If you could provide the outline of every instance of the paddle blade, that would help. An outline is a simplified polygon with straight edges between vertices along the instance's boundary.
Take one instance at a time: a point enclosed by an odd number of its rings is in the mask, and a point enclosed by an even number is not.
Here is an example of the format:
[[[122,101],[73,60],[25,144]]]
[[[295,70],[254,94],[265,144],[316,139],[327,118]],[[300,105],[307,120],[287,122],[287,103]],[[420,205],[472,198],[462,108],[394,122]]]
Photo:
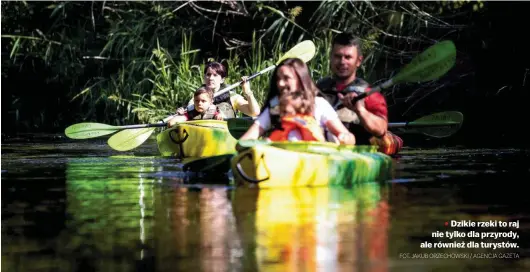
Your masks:
[[[230,133],[235,139],[239,139],[250,127],[254,122],[254,120],[250,118],[230,118],[232,119],[227,119],[227,125]]]
[[[453,42],[449,40],[446,40],[438,43],[430,47],[412,60],[409,64],[405,66],[402,70],[392,81],[395,84],[402,82],[424,82],[436,79],[442,76],[454,66],[456,59],[456,48]]]
[[[81,123],[75,124],[70,126],[65,129],[65,135],[72,139],[85,139],[98,137],[114,133],[121,128],[118,127],[99,123],[92,123],[88,122],[86,123]]]
[[[141,128],[139,129],[135,129],[125,130],[118,133],[109,138],[108,141],[109,146],[115,150],[120,151],[126,151],[131,150],[139,146],[145,142],[149,138],[156,128]]]
[[[277,65],[284,60],[288,58],[298,58],[304,61],[305,62],[307,62],[313,58],[315,54],[316,50],[316,48],[314,44],[311,40],[306,40],[301,42],[292,48],[287,52],[277,61]]]
[[[463,114],[459,112],[455,111],[449,111],[447,112],[442,112],[423,117],[409,123],[408,126],[413,127],[418,132],[432,137],[439,138],[449,137],[455,133],[459,130],[462,124],[463,120]]]

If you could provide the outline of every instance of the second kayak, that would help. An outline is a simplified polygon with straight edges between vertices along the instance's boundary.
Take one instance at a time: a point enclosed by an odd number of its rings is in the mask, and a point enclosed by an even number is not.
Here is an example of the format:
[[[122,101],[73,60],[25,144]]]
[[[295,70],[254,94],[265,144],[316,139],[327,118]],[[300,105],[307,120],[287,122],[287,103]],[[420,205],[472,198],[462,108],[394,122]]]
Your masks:
[[[164,131],[157,135],[157,143],[159,151],[162,156],[173,156],[181,158],[213,156],[235,152],[235,147],[238,141],[229,133],[226,121],[212,120],[194,120],[180,123]]]

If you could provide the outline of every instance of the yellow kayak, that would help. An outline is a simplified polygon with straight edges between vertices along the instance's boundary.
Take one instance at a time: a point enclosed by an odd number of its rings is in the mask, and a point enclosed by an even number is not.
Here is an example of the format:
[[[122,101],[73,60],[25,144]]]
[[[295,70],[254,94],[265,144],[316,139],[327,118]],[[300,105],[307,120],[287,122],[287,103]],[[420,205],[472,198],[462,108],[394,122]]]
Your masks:
[[[157,135],[157,143],[159,151],[162,156],[173,156],[181,158],[199,157],[203,157],[219,155],[230,153],[234,153],[237,141],[229,132],[226,121],[214,120],[194,120],[180,123],[164,131]]]
[[[339,145],[331,143],[309,142],[282,142],[270,143],[262,142],[262,144],[255,144],[233,157],[231,161],[231,168],[236,182],[254,184],[261,188],[342,185],[351,185],[360,181],[373,181],[391,178],[393,164],[391,157],[377,151],[378,146],[355,146]]]

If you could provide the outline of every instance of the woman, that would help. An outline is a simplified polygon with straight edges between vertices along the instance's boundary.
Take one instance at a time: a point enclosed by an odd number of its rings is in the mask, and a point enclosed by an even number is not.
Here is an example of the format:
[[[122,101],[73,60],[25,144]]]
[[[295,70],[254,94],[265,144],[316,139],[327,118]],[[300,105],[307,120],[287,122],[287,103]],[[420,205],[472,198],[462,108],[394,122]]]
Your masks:
[[[243,82],[242,87],[244,97],[232,91],[226,92],[213,98],[215,104],[223,114],[225,118],[231,118],[236,117],[237,112],[239,111],[248,116],[255,117],[260,114],[260,108],[257,101],[253,95],[247,77],[242,77]],[[227,75],[227,70],[225,66],[218,62],[210,62],[206,64],[204,71],[204,86],[214,92],[214,96],[216,92],[220,91],[227,87],[227,86],[224,82]],[[176,110],[178,114],[184,114],[185,110],[183,107]],[[193,104],[193,97],[188,104],[188,107]]]
[[[268,96],[262,109],[260,115],[253,124],[241,138],[241,140],[252,139],[257,139],[267,133],[281,126],[280,122],[279,95],[285,93],[294,93],[300,91],[305,92],[310,91],[314,93],[314,107],[312,111],[312,115],[323,130],[330,132],[333,136],[337,137],[339,142],[352,145],[355,144],[355,138],[341,122],[337,114],[330,104],[323,98],[317,96],[318,90],[309,74],[309,70],[305,62],[297,58],[290,58],[281,62],[276,68],[271,78]]]

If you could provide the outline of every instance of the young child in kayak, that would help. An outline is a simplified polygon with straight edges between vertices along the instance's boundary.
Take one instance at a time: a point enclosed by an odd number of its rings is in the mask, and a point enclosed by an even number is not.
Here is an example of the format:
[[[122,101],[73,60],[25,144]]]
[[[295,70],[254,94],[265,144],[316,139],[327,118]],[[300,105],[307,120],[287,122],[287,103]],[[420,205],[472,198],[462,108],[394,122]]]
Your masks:
[[[172,127],[177,123],[186,121],[191,120],[209,120],[207,119],[223,120],[224,119],[222,114],[219,110],[216,105],[213,104],[213,92],[205,87],[201,87],[195,91],[194,96],[194,109],[190,111],[186,111],[181,115],[176,116],[168,122],[168,127]]]
[[[272,141],[325,141],[324,134],[322,129],[311,114],[314,107],[314,96],[311,91],[303,95],[302,91],[296,91],[292,93],[283,94],[280,96],[279,107],[279,113],[280,121],[279,126],[276,127],[267,138]]]

